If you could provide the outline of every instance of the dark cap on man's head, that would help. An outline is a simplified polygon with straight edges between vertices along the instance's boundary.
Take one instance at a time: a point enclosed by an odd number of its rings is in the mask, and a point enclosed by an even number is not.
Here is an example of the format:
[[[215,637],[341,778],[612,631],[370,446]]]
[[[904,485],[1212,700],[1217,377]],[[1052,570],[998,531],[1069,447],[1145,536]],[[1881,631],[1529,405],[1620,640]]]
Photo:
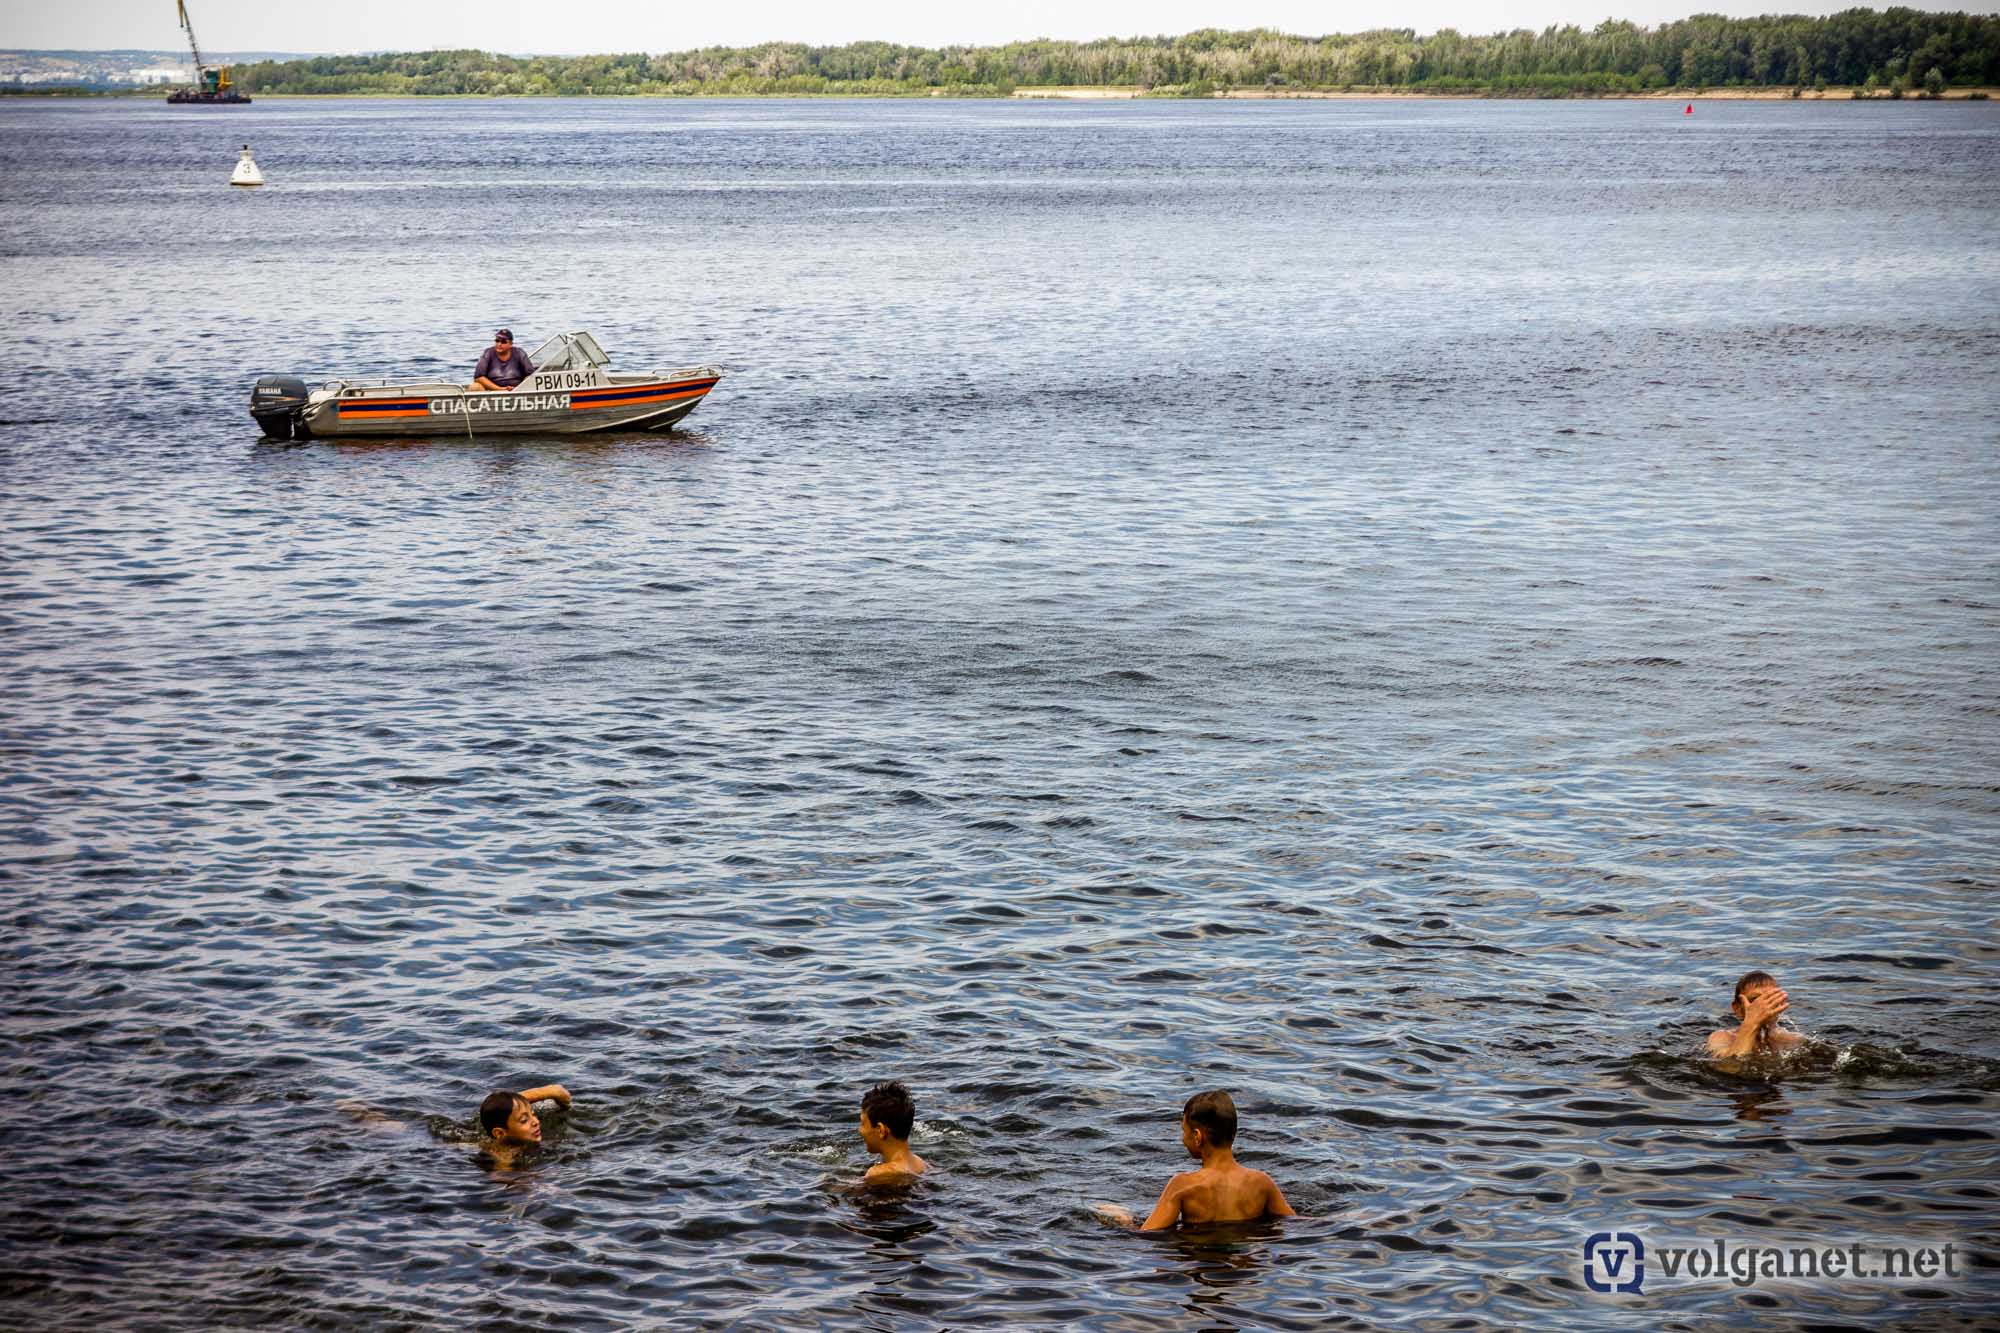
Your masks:
[[[494,336],[496,340],[504,338],[510,341],[512,340],[511,330],[507,328],[503,327],[496,330]]]

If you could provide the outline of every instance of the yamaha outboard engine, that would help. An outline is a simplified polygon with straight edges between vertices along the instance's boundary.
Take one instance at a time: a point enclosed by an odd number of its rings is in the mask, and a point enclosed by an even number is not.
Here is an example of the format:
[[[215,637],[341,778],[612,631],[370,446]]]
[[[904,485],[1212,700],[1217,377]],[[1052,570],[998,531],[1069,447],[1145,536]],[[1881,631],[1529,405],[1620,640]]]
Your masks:
[[[252,393],[250,412],[267,437],[278,440],[288,440],[305,433],[301,428],[299,413],[307,401],[308,389],[301,377],[286,375],[266,375],[257,381]]]

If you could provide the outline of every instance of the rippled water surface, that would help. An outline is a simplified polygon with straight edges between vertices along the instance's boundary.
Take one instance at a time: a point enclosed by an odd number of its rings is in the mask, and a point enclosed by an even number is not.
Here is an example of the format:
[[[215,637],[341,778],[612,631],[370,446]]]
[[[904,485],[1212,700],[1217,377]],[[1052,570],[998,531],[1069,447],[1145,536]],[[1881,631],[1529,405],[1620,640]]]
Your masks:
[[[2000,115],[1987,105],[1149,104],[264,101],[228,112],[134,102],[0,105],[0,551],[0,1073],[11,1123],[0,1201],[0,1295],[10,1324],[831,1328],[1975,1326],[1996,1296],[1990,1269],[1952,1282],[1585,1290],[1583,1236],[1996,1245],[2000,663]],[[255,375],[466,371],[498,322],[528,340],[589,327],[624,367],[718,362],[729,374],[680,432],[658,437],[276,445],[244,411]],[[1180,1164],[1178,1105],[1209,1085],[1235,1091],[1244,1161],[1272,1172],[1304,1216],[1280,1226],[1142,1239],[1097,1220],[1094,1201],[1144,1207]],[[1786,1071],[1721,1072],[1692,1057],[1750,966],[1775,971],[1820,1047]],[[577,1095],[526,1170],[494,1173],[450,1140],[489,1088],[555,1080]],[[884,1076],[912,1084],[930,1177],[908,1193],[859,1193],[858,1095]],[[272,186],[224,186],[247,139]]]

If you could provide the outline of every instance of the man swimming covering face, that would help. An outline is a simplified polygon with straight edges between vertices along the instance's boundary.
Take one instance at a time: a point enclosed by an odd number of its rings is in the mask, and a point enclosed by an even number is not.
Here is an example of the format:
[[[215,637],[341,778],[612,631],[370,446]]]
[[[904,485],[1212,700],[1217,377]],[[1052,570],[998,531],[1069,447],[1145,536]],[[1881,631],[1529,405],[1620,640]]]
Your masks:
[[[1708,1037],[1708,1053],[1715,1059],[1741,1058],[1761,1054],[1783,1054],[1796,1048],[1807,1040],[1803,1035],[1780,1029],[1778,1019],[1789,1010],[1789,998],[1769,973],[1751,970],[1737,981],[1731,1010],[1740,1022],[1735,1029],[1719,1029]]]

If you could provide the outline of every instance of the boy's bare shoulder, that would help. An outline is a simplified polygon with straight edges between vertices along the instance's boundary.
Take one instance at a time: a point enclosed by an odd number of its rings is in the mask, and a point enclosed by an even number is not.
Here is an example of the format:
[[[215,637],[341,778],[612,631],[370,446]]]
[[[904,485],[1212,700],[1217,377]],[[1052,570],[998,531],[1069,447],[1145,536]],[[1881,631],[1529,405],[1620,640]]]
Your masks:
[[[1160,1202],[1178,1209],[1193,1195],[1202,1189],[1208,1182],[1201,1169],[1174,1174],[1161,1190]]]
[[[1238,1191],[1266,1200],[1283,1197],[1274,1179],[1263,1171],[1245,1166],[1235,1182]]]
[[[870,1166],[864,1174],[863,1180],[878,1180],[913,1177],[925,1173],[929,1167],[923,1160],[912,1155],[908,1160],[908,1164],[883,1162],[878,1162]]]
[[[1266,1214],[1279,1217],[1296,1216],[1296,1212],[1275,1180],[1266,1173],[1259,1171],[1254,1173],[1258,1181],[1264,1196]]]

